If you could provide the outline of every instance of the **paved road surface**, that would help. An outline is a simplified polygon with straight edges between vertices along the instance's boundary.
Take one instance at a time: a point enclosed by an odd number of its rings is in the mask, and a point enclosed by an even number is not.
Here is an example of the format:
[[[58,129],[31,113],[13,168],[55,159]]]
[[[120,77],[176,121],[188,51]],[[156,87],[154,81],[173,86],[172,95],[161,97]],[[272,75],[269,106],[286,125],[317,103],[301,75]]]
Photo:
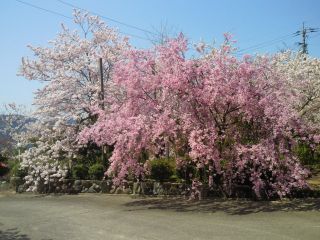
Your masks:
[[[262,240],[292,239],[315,240],[320,240],[320,199],[311,199],[277,202],[261,202],[226,200],[215,200],[196,202],[190,202],[180,199],[140,198],[133,198],[129,196],[89,194],[52,196],[21,194],[0,194],[0,240],[9,240],[109,240],[151,240],[155,239],[168,240],[175,239],[180,240],[212,239],[225,240],[229,239]]]

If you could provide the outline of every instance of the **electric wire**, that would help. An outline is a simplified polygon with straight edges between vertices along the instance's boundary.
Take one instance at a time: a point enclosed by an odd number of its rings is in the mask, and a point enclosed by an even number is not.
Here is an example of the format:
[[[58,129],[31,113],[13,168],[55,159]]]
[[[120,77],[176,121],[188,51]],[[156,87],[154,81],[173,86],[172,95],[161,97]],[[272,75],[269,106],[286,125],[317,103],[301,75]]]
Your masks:
[[[294,37],[294,34],[286,34],[288,35],[281,36],[274,39],[270,40],[257,44],[254,45],[246,48],[240,49],[235,52],[236,54],[241,55],[245,54],[245,52],[250,51],[248,50],[253,51],[270,46],[271,46],[277,43],[281,42],[286,39]]]
[[[67,18],[65,19],[73,20],[73,18],[69,16],[63,14],[59,12],[55,11],[45,8],[41,7],[37,5],[33,4],[20,0],[14,0],[17,2],[33,8],[46,12],[52,14],[62,17]],[[149,42],[150,40],[150,39],[133,34],[125,32],[119,30],[118,32],[121,34],[126,35],[139,39],[144,40]]]
[[[133,29],[138,30],[145,33],[153,35],[158,35],[158,34],[134,25],[126,23],[122,21],[117,20],[113,18],[105,16],[96,12],[94,12],[90,10],[80,7],[65,1],[61,0],[56,0],[59,2],[67,6],[84,11],[100,17],[105,19],[116,23]]]
[[[248,51],[254,51],[263,48],[271,46],[275,44],[283,41],[286,39],[294,37],[299,35],[298,31],[294,33],[281,36],[274,39],[259,43],[246,48],[240,49],[235,52],[236,55],[242,55],[246,53]],[[92,11],[88,11],[88,10],[72,4],[62,0],[56,0],[59,2],[67,6],[84,11],[116,23],[134,29],[147,33],[147,34],[158,35],[157,33],[154,33],[150,31],[130,24],[108,17],[105,16]],[[20,0],[15,0],[15,1],[30,7],[65,18],[71,20],[73,20],[73,18],[69,16],[62,14],[62,13],[45,8],[39,6],[31,3]],[[133,34],[121,31],[119,31],[119,33],[150,42],[150,39]],[[315,38],[319,36],[320,36],[320,34],[315,34],[317,35],[311,36],[311,38]]]

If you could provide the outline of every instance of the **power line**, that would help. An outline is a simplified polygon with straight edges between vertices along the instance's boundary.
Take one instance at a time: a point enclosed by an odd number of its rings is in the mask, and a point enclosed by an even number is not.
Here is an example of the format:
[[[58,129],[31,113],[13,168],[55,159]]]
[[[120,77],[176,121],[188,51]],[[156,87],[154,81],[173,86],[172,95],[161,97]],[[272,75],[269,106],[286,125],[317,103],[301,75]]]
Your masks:
[[[73,18],[60,13],[49,9],[43,8],[39,6],[23,1],[19,0],[15,0],[15,1],[28,6],[31,7],[47,12],[52,14],[60,16],[65,18],[70,19],[72,20]]]
[[[141,31],[148,34],[155,35],[159,35],[146,29],[144,29],[140,27],[130,24],[117,20],[116,19],[105,16],[92,11],[90,11],[88,10],[75,5],[62,0],[56,0],[59,2],[67,6],[84,11],[85,11],[92,14],[108,20],[119,24],[127,27]]]
[[[66,19],[73,20],[73,18],[69,16],[63,14],[56,11],[51,10],[46,8],[41,7],[37,5],[33,4],[20,0],[15,0],[15,1],[25,5],[36,9],[41,10],[48,13],[52,13],[51,14],[66,18]],[[124,35],[126,35],[139,39],[144,40],[149,42],[150,40],[150,39],[139,36],[134,34],[128,33],[121,31],[117,31],[120,33]]]
[[[305,36],[303,37],[305,38],[304,42],[307,45],[306,40],[308,38],[307,34],[310,33],[318,32],[319,28],[304,28],[304,26],[302,31],[298,31],[294,33],[285,35],[274,39],[257,44],[246,48],[240,49],[237,51],[236,52],[237,55],[241,55],[245,52],[249,50],[255,50],[273,45],[282,41],[286,39],[300,35],[304,33]],[[317,34],[311,37],[309,38],[314,38],[320,36],[320,34]],[[302,43],[299,43],[299,45],[303,45],[303,41]]]
[[[288,35],[281,36],[274,39],[263,42],[246,48],[240,49],[237,52],[236,50],[236,54],[241,55],[248,51],[249,50],[255,50],[266,47],[270,46],[282,41],[291,37],[294,37],[294,34],[286,34]]]
[[[308,38],[307,34],[317,32],[320,28],[304,28],[304,24],[302,31],[298,31],[292,34],[289,34],[267,41],[245,48],[237,50],[235,53],[238,55],[243,55],[246,51],[251,50],[255,50],[273,45],[286,39],[295,36],[302,35],[303,39],[299,45],[302,45],[303,51],[307,51],[306,47],[307,47],[306,39]],[[70,7],[85,11],[92,14],[108,20],[122,25],[128,27],[150,34],[158,36],[158,34],[142,28],[123,22],[117,20],[109,17],[107,17],[92,11],[89,11],[85,9],[69,3],[62,0],[56,0],[59,2]],[[15,1],[30,7],[52,14],[71,20],[73,20],[73,18],[56,11],[41,7],[37,5],[33,4],[20,0],[15,0]],[[118,31],[119,33],[133,37],[139,39],[144,40],[149,42],[150,39],[133,34],[124,32],[122,31]],[[315,37],[313,38],[320,36],[317,34],[311,37]]]

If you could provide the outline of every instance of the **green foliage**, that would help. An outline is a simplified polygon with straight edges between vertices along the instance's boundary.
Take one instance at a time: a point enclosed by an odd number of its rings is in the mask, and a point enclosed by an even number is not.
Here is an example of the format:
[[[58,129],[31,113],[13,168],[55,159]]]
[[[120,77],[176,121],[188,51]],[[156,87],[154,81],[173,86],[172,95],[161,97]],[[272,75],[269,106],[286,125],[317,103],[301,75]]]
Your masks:
[[[87,145],[88,146],[79,149],[78,153],[78,157],[76,161],[78,163],[80,163],[90,166],[96,163],[101,162],[102,151],[101,147],[91,142]],[[113,149],[113,146],[104,146],[104,152],[105,150],[104,157],[107,165],[108,161],[107,160],[111,157]]]
[[[179,175],[173,174],[175,175],[171,175],[169,179],[170,182],[180,182],[183,180],[177,176]]]
[[[88,167],[86,165],[82,164],[78,164],[74,166],[73,167],[71,171],[72,173],[72,177],[75,179],[88,179]]]
[[[141,152],[141,154],[139,160],[140,163],[144,163],[149,159],[149,155],[148,150],[147,152],[144,148]]]
[[[302,164],[307,165],[311,165],[320,164],[320,148],[319,144],[316,148],[311,148],[308,144],[302,143],[300,143],[294,150],[296,154],[300,160]]]
[[[8,156],[7,158],[4,154],[3,156],[0,152],[0,162],[7,163],[8,163]]]
[[[98,163],[96,163],[89,167],[89,171],[88,171],[90,179],[97,180],[101,180],[103,178],[104,174],[104,169],[102,164]]]
[[[183,167],[177,170],[176,173],[177,177],[184,180],[189,184],[191,183],[193,178],[197,176],[198,176],[198,171],[196,167],[191,163],[189,163],[184,166],[186,167]]]
[[[158,181],[162,182],[166,180],[169,180],[171,176],[175,174],[175,160],[171,158],[163,158],[159,159],[156,159],[151,161],[151,178]]]
[[[105,170],[104,165],[107,169],[108,165],[108,160],[112,154],[113,146],[104,146],[104,163],[102,163],[102,148],[93,143],[89,143],[87,147],[80,148],[78,152],[78,158],[75,160],[73,160],[74,166],[71,171],[72,178],[77,179],[87,179],[100,180],[103,178]]]
[[[13,162],[9,162],[10,172],[10,176],[13,177],[20,177],[22,180],[26,175],[27,177],[28,172],[26,168],[21,168],[20,163],[17,161],[11,161]]]

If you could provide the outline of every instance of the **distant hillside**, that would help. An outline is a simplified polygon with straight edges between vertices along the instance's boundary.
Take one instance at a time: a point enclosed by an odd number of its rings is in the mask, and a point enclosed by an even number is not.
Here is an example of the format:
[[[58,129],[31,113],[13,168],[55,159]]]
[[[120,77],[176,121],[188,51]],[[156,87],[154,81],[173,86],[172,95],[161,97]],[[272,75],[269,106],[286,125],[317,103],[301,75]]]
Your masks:
[[[10,132],[20,133],[26,130],[26,125],[31,122],[35,121],[35,119],[33,118],[21,115],[8,115],[0,114],[0,152],[4,148],[13,143],[13,141],[11,137],[10,136]]]

